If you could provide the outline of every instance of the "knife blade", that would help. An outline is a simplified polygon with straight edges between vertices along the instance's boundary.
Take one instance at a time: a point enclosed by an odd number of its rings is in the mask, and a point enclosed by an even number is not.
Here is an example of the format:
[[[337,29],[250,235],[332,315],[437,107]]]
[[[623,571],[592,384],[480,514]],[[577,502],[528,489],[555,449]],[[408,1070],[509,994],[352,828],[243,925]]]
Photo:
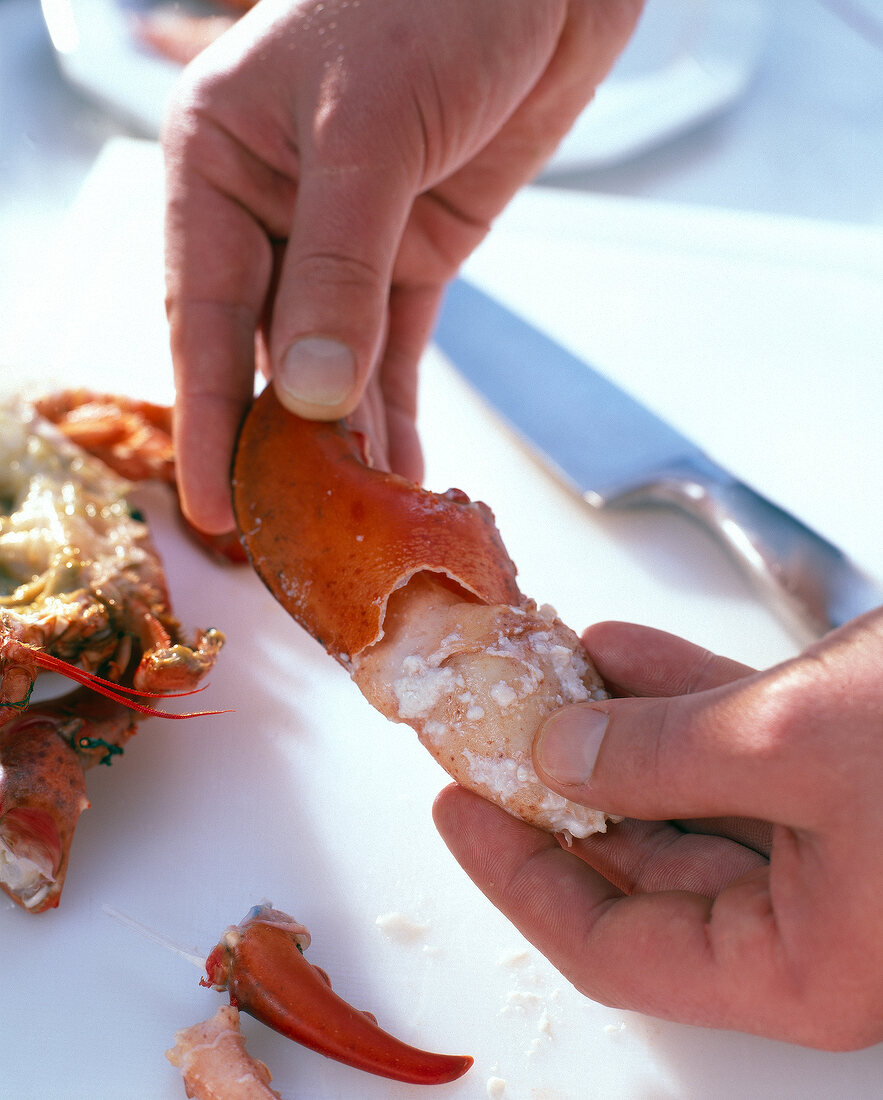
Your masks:
[[[450,285],[434,333],[434,342],[472,386],[494,407],[542,462],[592,506],[599,508],[660,504],[676,507],[711,530],[742,568],[760,593],[801,640],[818,636],[883,603],[883,591],[832,543],[720,466],[699,447],[603,375],[462,277]]]

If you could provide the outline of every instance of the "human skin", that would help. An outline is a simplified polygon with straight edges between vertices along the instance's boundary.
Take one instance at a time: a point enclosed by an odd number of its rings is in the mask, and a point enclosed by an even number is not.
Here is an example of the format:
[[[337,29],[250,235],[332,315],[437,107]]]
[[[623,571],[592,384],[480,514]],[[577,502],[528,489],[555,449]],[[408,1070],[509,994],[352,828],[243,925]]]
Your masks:
[[[662,632],[627,624],[601,623],[583,635],[589,654],[617,698],[559,710],[540,729],[534,747],[535,768],[547,784],[567,797],[626,817],[626,821],[567,847],[455,786],[441,792],[434,809],[436,824],[455,857],[490,900],[586,995],[603,1003],[695,1025],[739,1030],[828,1050],[851,1051],[883,1040],[883,939],[879,934],[883,889],[883,609],[835,631],[794,659],[759,673]]]
[[[423,464],[415,427],[417,364],[430,335],[444,286],[480,241],[512,195],[538,172],[590,98],[626,42],[640,13],[641,0],[322,0],[263,0],[188,67],[165,124],[167,304],[177,392],[174,430],[183,510],[195,525],[213,534],[233,527],[228,478],[234,435],[253,393],[255,364],[273,377],[282,402],[302,416],[331,420],[355,412],[355,424],[370,435],[377,462],[419,481]]]

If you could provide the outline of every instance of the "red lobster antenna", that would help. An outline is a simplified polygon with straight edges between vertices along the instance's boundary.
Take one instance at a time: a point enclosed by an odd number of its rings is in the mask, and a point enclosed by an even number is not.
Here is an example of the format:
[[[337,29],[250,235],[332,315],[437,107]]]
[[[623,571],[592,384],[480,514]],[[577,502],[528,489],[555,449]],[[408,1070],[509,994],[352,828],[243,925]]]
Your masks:
[[[186,691],[165,693],[144,691],[131,687],[113,682],[70,664],[56,657],[29,646],[32,651],[35,663],[40,667],[48,671],[52,671],[81,684],[129,708],[147,716],[171,719],[182,719],[226,713],[232,713],[228,710],[210,710],[182,713],[167,712],[138,702],[126,695],[157,698],[172,698],[188,696],[204,690],[208,685],[203,685]]]

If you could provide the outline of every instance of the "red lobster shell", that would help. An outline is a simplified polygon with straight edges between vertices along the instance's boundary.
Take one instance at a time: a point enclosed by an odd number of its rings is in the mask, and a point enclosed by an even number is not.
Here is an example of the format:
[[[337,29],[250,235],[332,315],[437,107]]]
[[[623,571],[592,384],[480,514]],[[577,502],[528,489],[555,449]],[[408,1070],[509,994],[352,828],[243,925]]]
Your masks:
[[[343,665],[380,638],[389,596],[420,571],[439,575],[486,604],[520,603],[515,567],[503,545],[490,508],[453,489],[442,495],[423,490],[403,477],[368,466],[363,438],[339,422],[305,421],[284,409],[269,386],[256,401],[243,426],[235,459],[233,484],[234,504],[243,544],[257,572],[279,602]]]
[[[393,721],[409,723],[427,749],[454,779],[520,817],[549,830],[580,836],[605,828],[606,815],[568,801],[540,783],[530,755],[533,737],[544,717],[563,704],[605,697],[603,687],[576,635],[547,608],[539,608],[519,592],[513,567],[488,508],[455,489],[439,495],[367,464],[363,441],[343,424],[301,420],[284,409],[268,386],[245,419],[234,461],[233,500],[243,542],[257,571],[279,602],[348,669],[367,701]]]

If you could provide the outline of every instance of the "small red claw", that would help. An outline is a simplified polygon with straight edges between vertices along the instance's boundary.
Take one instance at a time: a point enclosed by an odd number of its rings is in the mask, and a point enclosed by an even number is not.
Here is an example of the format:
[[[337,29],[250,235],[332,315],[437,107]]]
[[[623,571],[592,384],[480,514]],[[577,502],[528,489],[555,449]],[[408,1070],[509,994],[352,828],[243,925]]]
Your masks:
[[[453,1081],[465,1074],[473,1063],[472,1057],[438,1054],[412,1047],[380,1028],[372,1014],[355,1009],[332,990],[326,973],[306,960],[302,947],[309,942],[308,933],[289,916],[265,906],[255,906],[239,925],[231,927],[206,960],[207,977],[201,984],[228,991],[231,1004],[293,1040],[332,1059],[379,1076],[416,1084],[438,1084]]]

